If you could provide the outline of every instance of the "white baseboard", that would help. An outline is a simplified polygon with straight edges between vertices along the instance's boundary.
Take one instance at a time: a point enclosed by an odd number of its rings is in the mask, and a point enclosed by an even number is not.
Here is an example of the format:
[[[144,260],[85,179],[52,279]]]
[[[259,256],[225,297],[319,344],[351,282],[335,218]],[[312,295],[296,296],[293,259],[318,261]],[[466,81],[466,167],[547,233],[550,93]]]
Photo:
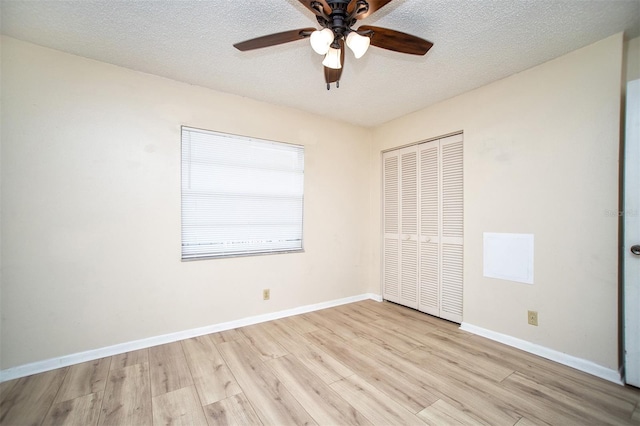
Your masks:
[[[621,378],[620,372],[613,369],[607,368],[590,361],[561,352],[533,343],[507,335],[483,328],[467,323],[462,322],[460,329],[525,351],[559,363],[576,369],[601,378],[617,384],[623,385]]]
[[[382,296],[372,293],[363,294],[344,298],[285,310],[202,327],[133,341],[40,361],[14,367],[4,370],[0,370],[0,382],[11,380],[55,369],[119,354],[194,337],[269,321],[355,302],[370,299],[381,302]]]

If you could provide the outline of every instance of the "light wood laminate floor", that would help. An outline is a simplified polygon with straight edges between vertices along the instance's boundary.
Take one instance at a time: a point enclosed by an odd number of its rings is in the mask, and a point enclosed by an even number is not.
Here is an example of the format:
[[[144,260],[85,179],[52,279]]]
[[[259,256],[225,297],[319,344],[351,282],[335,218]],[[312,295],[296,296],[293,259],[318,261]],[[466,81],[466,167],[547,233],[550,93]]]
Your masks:
[[[387,302],[365,301],[181,341],[80,364],[11,381],[0,384],[0,425],[215,425],[220,424],[255,425],[407,425],[411,424],[570,425],[640,424],[640,390],[629,387],[623,387],[501,344],[459,330],[457,325]]]

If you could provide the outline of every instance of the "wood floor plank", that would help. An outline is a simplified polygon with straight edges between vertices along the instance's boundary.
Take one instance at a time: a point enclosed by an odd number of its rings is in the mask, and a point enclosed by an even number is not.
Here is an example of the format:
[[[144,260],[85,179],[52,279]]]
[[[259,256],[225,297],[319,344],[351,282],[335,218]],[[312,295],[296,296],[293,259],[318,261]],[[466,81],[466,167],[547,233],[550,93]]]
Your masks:
[[[481,425],[483,424],[466,413],[443,400],[438,400],[432,405],[417,413],[417,416],[423,420],[428,424],[435,425]]]
[[[328,424],[345,425],[367,425],[371,424],[363,415],[350,405],[310,370],[303,365],[294,355],[288,355],[267,362],[279,379],[295,397],[316,422],[322,425]]]
[[[190,386],[152,397],[153,426],[158,426],[162,425],[169,426],[206,426],[207,424],[203,409],[199,402],[198,396],[194,386]]]
[[[310,345],[307,352],[297,353],[296,356],[305,366],[311,370],[326,383],[329,384],[348,376],[354,374],[354,372],[336,359],[314,345]]]
[[[241,392],[240,388],[214,343],[208,336],[201,336],[195,338],[182,341],[183,348],[186,356],[190,371],[198,393],[201,404],[204,406],[226,398]]]
[[[154,346],[149,349],[149,357],[150,363],[160,360],[164,360],[172,358],[177,358],[184,357],[184,351],[181,342],[178,341],[165,344]]]
[[[495,358],[502,358],[504,363],[512,364],[519,371],[525,372],[534,371],[547,372],[558,377],[561,380],[570,380],[592,390],[598,389],[603,393],[610,394],[629,402],[633,404],[640,402],[640,389],[631,389],[627,387],[620,386],[605,380],[524,351],[501,343],[478,336],[471,336],[465,348],[473,347],[481,349],[487,353],[492,353]]]
[[[149,367],[148,363],[141,363],[110,371],[105,391],[98,425],[152,425],[152,412]]]
[[[603,411],[574,397],[572,393],[567,393],[555,390],[545,386],[530,379],[520,373],[516,372],[504,381],[503,385],[506,390],[525,393],[541,407],[548,407],[549,410],[559,410],[560,414],[557,419],[550,419],[558,422],[562,419],[573,418],[584,424],[593,423],[591,424],[610,425],[632,424],[630,412],[628,416],[618,416]],[[561,412],[558,407],[562,408]]]
[[[493,425],[511,425],[521,417],[509,405],[505,405],[500,401],[493,401],[488,394],[479,392],[467,383],[465,379],[453,380],[444,376],[448,371],[443,369],[437,370],[438,365],[431,365],[423,361],[423,357],[414,355],[418,349],[401,356],[395,353],[376,346],[365,340],[355,340],[350,342],[356,350],[375,358],[390,374],[427,392],[431,397],[430,405],[439,399],[443,399],[461,410],[473,411],[478,413],[474,418]]]
[[[575,415],[573,411],[559,404],[547,404],[544,399],[539,399],[536,391],[528,389],[505,388],[504,384],[508,379],[500,383],[478,377],[473,374],[459,368],[454,364],[441,359],[426,359],[416,354],[420,349],[404,355],[413,363],[429,368],[428,373],[442,390],[447,402],[455,401],[473,413],[475,417],[479,416],[482,420],[492,424],[512,424],[524,416],[535,422],[557,424],[561,419],[570,424],[584,424],[584,419]]]
[[[78,397],[74,399],[61,401],[63,402],[54,403],[46,418],[42,424],[44,426],[63,426],[83,426],[94,425],[98,424],[104,391],[98,392]]]
[[[247,397],[251,401],[260,420],[266,425],[286,425],[293,424],[298,425],[317,424],[261,360],[260,356],[254,352],[246,341],[238,340],[239,341],[226,342],[218,345],[219,350]]]
[[[267,333],[288,352],[296,355],[299,360],[307,367],[311,369],[326,383],[330,383],[353,374],[352,371],[329,355],[310,342],[305,335],[301,335],[291,328],[279,321],[272,321],[265,324]]]
[[[240,333],[238,329],[230,329],[232,330],[227,330],[211,334],[210,337],[214,343],[220,343],[237,340],[244,338],[244,336]]]
[[[38,425],[43,421],[54,401],[57,393],[63,381],[69,367],[62,368],[22,378],[16,381],[2,397],[0,404],[0,424],[5,425],[29,425],[33,424]]]
[[[311,343],[302,335],[298,333],[280,321],[270,321],[263,324],[265,330],[271,338],[271,340],[276,342],[289,353],[308,352],[308,348]]]
[[[523,417],[513,426],[538,426],[542,425],[538,422],[534,422],[530,420],[525,417]]]
[[[312,333],[308,333],[309,339],[327,353],[349,368],[355,373],[366,375],[368,371],[375,370],[384,366],[372,358],[353,348],[350,342],[338,339],[334,334],[323,331],[317,331]]]
[[[344,399],[357,410],[361,413],[372,423],[378,425],[421,425],[426,424],[422,420],[393,400],[389,398],[375,387],[356,374],[352,376],[345,378],[330,385]]]
[[[336,307],[335,310],[348,316],[354,321],[363,323],[367,323],[375,321],[381,318],[379,314],[367,309],[356,303],[347,304]]]
[[[375,322],[370,322],[364,323],[356,321],[345,315],[345,319],[351,322],[351,326],[358,338],[366,339],[377,345],[383,346],[389,350],[394,350],[400,353],[406,353],[421,346],[421,343],[417,342],[413,339],[401,333],[398,333],[380,326]],[[336,315],[342,315],[340,312]]]
[[[13,380],[9,380],[4,382],[0,382],[0,402],[4,399],[4,395],[7,395],[13,387],[18,381],[20,379],[15,379]]]
[[[456,364],[460,368],[468,371],[473,374],[498,382],[503,380],[513,373],[516,369],[505,367],[503,363],[458,350],[455,345],[450,343],[450,341],[430,333],[422,337],[422,343],[431,342],[422,347],[421,351],[416,352],[416,354],[423,354],[426,359],[433,357],[444,359]]]
[[[149,349],[149,360],[152,397],[193,385],[193,380],[180,341],[153,347]]]
[[[111,359],[109,357],[70,366],[55,401],[56,403],[73,399],[83,396],[104,391],[106,385],[106,381],[109,371]]]
[[[449,340],[455,347],[454,351],[472,356],[474,360],[479,359],[486,359],[510,369],[520,371],[536,381],[544,382],[548,386],[560,390],[573,393],[606,411],[615,413],[621,411],[630,412],[640,400],[640,389],[619,386],[615,384],[554,362],[506,345],[476,336],[464,338],[438,330],[430,333],[430,335],[438,335]]]
[[[331,309],[327,309],[322,311],[317,311],[303,314],[303,317],[315,325],[321,330],[327,331],[337,335],[346,340],[350,340],[359,337],[351,329],[336,318]]]
[[[187,359],[198,358],[205,358],[213,360],[221,360],[221,357],[212,338],[213,334],[205,335],[183,340],[180,342],[182,346],[183,352]]]
[[[204,407],[206,418],[210,426],[230,426],[241,425],[245,426],[262,425],[262,424],[250,403],[244,394],[241,393],[209,405]]]
[[[416,413],[435,402],[440,396],[429,389],[418,384],[411,378],[390,369],[373,356],[369,355],[353,345],[358,339],[347,342],[343,341],[338,341],[329,333],[318,331],[309,334],[326,352],[360,376],[410,412]]]
[[[386,320],[403,323],[417,327],[418,330],[434,329],[439,329],[446,330],[452,333],[468,337],[473,335],[460,329],[458,324],[437,318],[410,308],[395,304],[391,302],[378,302],[371,300],[366,300],[358,303],[364,307],[380,314]]]
[[[111,361],[110,370],[120,369],[126,367],[138,364],[145,363],[149,363],[148,349],[142,349],[140,350],[132,351],[117,355],[113,356]]]
[[[259,355],[262,361],[264,361],[286,355],[286,354],[290,353],[271,337],[267,330],[268,327],[264,324],[257,324],[241,328],[241,333],[247,340],[252,349]]]
[[[289,327],[295,331],[300,334],[304,334],[310,332],[317,331],[318,327],[308,320],[301,315],[295,315],[297,316],[287,317],[280,320],[283,324]]]
[[[459,350],[478,356],[489,358],[495,362],[501,362],[505,367],[513,368],[520,372],[537,381],[543,382],[548,386],[556,389],[575,393],[592,404],[612,413],[621,411],[630,412],[640,400],[640,389],[620,386],[615,384],[554,362],[496,342],[476,336],[472,336],[467,340],[455,340],[459,345]]]

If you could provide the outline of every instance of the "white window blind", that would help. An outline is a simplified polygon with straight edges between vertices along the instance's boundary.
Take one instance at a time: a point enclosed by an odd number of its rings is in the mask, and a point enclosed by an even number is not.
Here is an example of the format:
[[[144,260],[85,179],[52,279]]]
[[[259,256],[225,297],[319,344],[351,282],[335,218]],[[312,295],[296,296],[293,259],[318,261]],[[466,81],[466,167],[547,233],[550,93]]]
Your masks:
[[[182,260],[190,259],[302,250],[304,163],[304,147],[300,146],[182,127]]]

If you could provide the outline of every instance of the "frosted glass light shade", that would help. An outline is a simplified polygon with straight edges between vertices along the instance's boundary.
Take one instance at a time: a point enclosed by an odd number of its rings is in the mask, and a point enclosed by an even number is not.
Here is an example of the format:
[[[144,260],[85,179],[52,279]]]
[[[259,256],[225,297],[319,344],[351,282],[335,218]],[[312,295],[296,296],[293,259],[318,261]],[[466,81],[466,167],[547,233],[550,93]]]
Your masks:
[[[340,49],[329,48],[329,49],[322,63],[326,67],[334,69],[341,69],[341,64],[340,59],[341,53]]]
[[[358,58],[362,57],[368,49],[370,44],[370,38],[366,36],[362,36],[353,31],[348,34],[346,40],[346,44],[353,52],[355,57]]]
[[[335,37],[333,32],[330,28],[326,28],[321,31],[317,30],[313,32],[310,37],[310,42],[313,49],[317,53],[323,55],[327,53]]]

